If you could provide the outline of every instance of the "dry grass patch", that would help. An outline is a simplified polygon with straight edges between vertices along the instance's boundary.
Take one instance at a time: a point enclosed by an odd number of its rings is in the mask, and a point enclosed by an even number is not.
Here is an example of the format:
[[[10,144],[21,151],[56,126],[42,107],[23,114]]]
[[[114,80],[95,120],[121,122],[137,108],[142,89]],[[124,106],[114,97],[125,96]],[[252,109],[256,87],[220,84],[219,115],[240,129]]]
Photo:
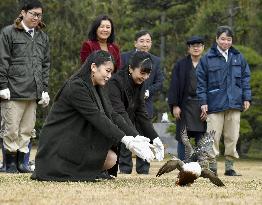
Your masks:
[[[64,204],[76,205],[81,204],[102,204],[115,205],[130,204],[151,205],[156,204],[160,205],[173,204],[255,204],[262,204],[262,161],[238,161],[236,165],[237,170],[241,172],[242,177],[224,177],[223,172],[224,166],[222,162],[219,162],[219,175],[226,185],[226,187],[217,187],[211,183],[206,179],[199,178],[191,187],[179,187],[175,186],[177,171],[169,173],[157,178],[155,176],[159,168],[164,162],[153,162],[151,168],[149,175],[138,175],[134,173],[130,175],[119,175],[116,180],[106,181],[94,183],[74,183],[70,182],[66,183],[42,182],[31,181],[29,174],[0,174],[0,204],[31,204],[48,205],[53,204],[57,205]]]

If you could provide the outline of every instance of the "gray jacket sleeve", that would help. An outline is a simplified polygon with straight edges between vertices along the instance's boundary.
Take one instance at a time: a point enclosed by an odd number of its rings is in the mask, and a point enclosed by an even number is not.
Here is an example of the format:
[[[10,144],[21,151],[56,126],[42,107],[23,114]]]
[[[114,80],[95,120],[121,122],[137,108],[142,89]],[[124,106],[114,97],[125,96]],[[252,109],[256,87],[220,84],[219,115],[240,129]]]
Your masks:
[[[7,75],[10,63],[11,50],[10,46],[12,42],[11,41],[8,37],[5,32],[7,30],[3,29],[1,32],[0,37],[0,90],[2,90],[8,87],[8,82]]]

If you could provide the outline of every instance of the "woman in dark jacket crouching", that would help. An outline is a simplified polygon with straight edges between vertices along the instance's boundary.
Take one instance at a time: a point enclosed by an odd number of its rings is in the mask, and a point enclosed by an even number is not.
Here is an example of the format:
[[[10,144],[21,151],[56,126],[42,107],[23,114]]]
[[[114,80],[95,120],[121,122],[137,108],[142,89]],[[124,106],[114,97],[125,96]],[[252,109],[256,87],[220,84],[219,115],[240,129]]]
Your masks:
[[[160,161],[164,159],[164,147],[158,135],[154,129],[151,121],[149,117],[145,108],[145,104],[144,95],[145,91],[144,87],[144,82],[149,76],[152,69],[152,61],[150,55],[146,52],[140,51],[136,51],[131,58],[128,66],[125,68],[117,72],[110,80],[108,84],[109,92],[109,96],[113,107],[116,112],[121,115],[127,124],[137,130],[140,134],[148,138],[153,142],[156,159]],[[132,160],[132,154],[122,143],[121,145],[119,161],[119,168],[121,173],[127,174],[131,174],[133,165]],[[136,170],[138,174],[148,174],[149,170],[150,164],[137,156],[136,163]]]
[[[35,158],[36,164],[35,170],[31,178],[33,179],[49,181],[87,181],[94,180],[100,177],[103,170],[111,168],[116,162],[117,156],[110,148],[121,141],[131,150],[139,156],[148,161],[152,160],[154,156],[146,139],[141,139],[137,140],[133,136],[139,135],[136,130],[129,127],[122,117],[114,112],[103,87],[109,79],[114,69],[113,64],[112,56],[105,51],[96,51],[89,56],[86,62],[77,73],[70,78],[64,85],[57,94],[53,105],[42,129],[39,140],[39,147]]]

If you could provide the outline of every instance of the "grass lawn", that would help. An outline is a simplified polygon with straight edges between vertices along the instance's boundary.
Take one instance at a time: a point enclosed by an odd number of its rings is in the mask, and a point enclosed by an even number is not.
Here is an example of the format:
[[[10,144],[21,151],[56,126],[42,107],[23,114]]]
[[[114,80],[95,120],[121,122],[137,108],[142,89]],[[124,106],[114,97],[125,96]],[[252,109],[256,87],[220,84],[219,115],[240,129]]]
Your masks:
[[[55,204],[53,205],[67,204],[71,205],[88,204],[98,204],[117,205],[130,204],[134,205],[138,204],[140,205],[195,204],[235,204],[239,205],[246,204],[262,204],[262,160],[240,160],[236,162],[236,170],[240,172],[243,176],[239,177],[227,177],[223,175],[224,171],[224,166],[223,161],[219,161],[219,170],[218,174],[226,185],[226,187],[217,187],[209,182],[207,179],[199,178],[194,184],[189,187],[179,187],[175,185],[176,176],[178,172],[174,171],[158,178],[154,177],[160,167],[165,162],[152,162],[149,175],[137,175],[135,172],[130,175],[119,175],[116,180],[107,181],[92,183],[70,183],[38,182],[30,180],[30,174],[10,174],[0,173],[0,205],[6,204],[45,205]]]

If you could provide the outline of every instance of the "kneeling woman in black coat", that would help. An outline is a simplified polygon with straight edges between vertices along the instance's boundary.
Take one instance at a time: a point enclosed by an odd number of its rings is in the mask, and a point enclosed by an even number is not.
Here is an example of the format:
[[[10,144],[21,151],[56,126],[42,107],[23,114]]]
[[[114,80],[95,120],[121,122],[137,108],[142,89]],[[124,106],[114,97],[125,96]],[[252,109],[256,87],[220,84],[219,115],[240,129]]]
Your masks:
[[[149,76],[152,69],[152,61],[150,55],[146,52],[140,51],[136,51],[131,58],[128,67],[125,68],[117,72],[110,80],[108,84],[109,92],[109,96],[113,107],[116,112],[122,116],[125,121],[129,126],[134,128],[143,136],[147,137],[153,142],[156,159],[160,161],[164,159],[164,147],[158,135],[154,129],[151,121],[149,117],[145,108],[145,102],[144,97],[145,95],[144,82]],[[128,174],[132,173],[132,153],[128,150],[124,144],[121,144],[119,163],[119,168],[121,173]],[[136,161],[136,170],[138,174],[148,174],[149,170],[150,164],[138,157]]]
[[[40,134],[39,145],[35,160],[36,164],[35,170],[31,178],[34,179],[48,181],[91,181],[100,177],[103,170],[109,169],[116,163],[117,157],[115,153],[110,148],[114,145],[120,142],[124,143],[126,147],[145,160],[149,161],[153,159],[154,155],[151,150],[147,139],[139,137],[139,139],[132,137],[138,135],[136,130],[129,127],[122,117],[114,112],[111,106],[110,101],[104,91],[104,86],[111,76],[114,69],[112,56],[105,51],[96,51],[90,55],[85,63],[78,72],[71,77],[64,85],[57,94],[52,107]]]

